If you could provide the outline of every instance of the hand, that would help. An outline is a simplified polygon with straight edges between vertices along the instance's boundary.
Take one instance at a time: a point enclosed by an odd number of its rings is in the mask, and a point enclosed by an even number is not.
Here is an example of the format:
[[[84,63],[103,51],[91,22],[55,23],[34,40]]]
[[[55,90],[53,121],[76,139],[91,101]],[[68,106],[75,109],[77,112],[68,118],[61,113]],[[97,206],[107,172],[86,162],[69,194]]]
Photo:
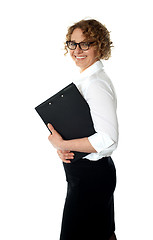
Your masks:
[[[48,139],[53,146],[54,147],[57,149],[61,149],[62,142],[64,141],[60,134],[55,130],[53,126],[49,123],[48,125],[47,125],[49,129],[49,130],[53,133],[49,135]]]
[[[61,160],[65,163],[71,163],[70,159],[73,159],[74,157],[74,153],[71,152],[66,150],[57,150],[57,153]]]

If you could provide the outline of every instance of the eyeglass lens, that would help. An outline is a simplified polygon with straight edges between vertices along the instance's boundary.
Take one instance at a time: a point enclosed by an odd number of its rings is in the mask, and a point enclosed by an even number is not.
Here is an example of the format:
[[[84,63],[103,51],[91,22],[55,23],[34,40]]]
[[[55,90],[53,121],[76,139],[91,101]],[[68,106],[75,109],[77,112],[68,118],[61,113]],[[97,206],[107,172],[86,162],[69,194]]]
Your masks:
[[[81,50],[88,50],[89,48],[90,43],[82,42],[78,43],[72,42],[74,41],[70,41],[66,43],[68,44],[67,45],[69,49],[73,50],[77,49],[76,48],[78,44]]]

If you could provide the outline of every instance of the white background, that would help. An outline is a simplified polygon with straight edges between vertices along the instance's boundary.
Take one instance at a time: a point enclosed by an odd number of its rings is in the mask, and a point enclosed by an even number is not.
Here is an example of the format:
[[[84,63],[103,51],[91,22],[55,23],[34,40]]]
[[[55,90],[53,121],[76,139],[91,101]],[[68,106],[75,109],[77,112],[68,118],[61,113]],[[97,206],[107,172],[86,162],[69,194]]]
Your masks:
[[[33,108],[71,82],[71,75],[73,76],[75,67],[70,58],[64,56],[63,44],[68,26],[81,19],[87,17],[95,18],[104,23],[110,32],[114,47],[111,60],[103,62],[107,73],[111,78],[116,89],[118,100],[118,113],[120,136],[118,149],[112,155],[117,171],[117,186],[115,194],[116,231],[119,240],[152,239],[152,225],[153,205],[152,183],[153,179],[152,172],[152,144],[153,124],[152,104],[153,100],[152,87],[152,58],[153,50],[152,21],[152,1],[134,1],[108,0],[82,1],[16,0],[12,1],[2,0],[0,4],[0,113],[0,136],[1,140],[0,149],[0,240],[42,240],[59,240],[60,227],[66,192],[66,182],[62,164],[55,151],[48,141],[49,132]]]

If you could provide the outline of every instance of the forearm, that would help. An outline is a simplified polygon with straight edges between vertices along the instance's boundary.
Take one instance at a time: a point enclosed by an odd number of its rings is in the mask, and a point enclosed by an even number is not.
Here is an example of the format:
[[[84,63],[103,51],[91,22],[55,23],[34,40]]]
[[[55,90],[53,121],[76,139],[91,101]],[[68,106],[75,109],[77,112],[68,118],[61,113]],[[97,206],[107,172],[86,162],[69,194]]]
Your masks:
[[[50,134],[48,138],[50,142],[56,149],[66,151],[64,150],[70,151],[74,151],[90,153],[96,153],[96,151],[89,141],[87,137],[78,139],[68,140],[64,140],[61,136],[54,128],[51,124],[48,124],[48,127],[52,134]]]
[[[63,140],[61,144],[61,150],[77,151],[80,152],[92,153],[96,153],[96,151],[90,143],[87,137],[85,138],[78,139],[68,140]]]

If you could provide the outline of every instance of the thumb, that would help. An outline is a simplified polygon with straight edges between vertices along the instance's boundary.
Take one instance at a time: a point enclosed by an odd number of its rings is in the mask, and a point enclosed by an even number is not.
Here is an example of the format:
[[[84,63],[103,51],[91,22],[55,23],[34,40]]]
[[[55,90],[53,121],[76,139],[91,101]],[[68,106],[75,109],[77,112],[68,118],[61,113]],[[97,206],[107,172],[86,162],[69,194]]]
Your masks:
[[[50,131],[52,132],[54,129],[54,128],[49,122],[47,125]]]

